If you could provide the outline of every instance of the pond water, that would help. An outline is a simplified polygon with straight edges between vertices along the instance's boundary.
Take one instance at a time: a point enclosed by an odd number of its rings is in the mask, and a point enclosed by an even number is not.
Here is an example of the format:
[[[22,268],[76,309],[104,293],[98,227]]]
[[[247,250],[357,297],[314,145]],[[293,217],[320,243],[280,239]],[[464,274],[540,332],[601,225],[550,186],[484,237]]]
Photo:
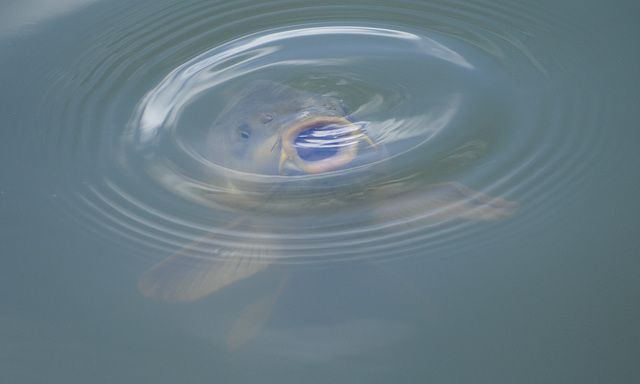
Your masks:
[[[640,378],[640,235],[640,147],[638,6],[594,1],[399,1],[395,2],[207,1],[37,0],[0,4],[0,290],[0,383],[210,383],[637,382]]]

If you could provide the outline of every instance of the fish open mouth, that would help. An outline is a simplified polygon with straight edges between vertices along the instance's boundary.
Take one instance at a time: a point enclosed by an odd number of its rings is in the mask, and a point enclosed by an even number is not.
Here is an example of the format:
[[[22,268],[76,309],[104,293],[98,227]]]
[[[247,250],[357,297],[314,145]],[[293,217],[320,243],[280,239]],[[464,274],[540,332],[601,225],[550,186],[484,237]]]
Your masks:
[[[281,174],[283,167],[288,160],[300,170],[307,173],[323,173],[339,168],[351,162],[357,155],[360,140],[365,140],[375,148],[374,144],[360,129],[357,125],[342,117],[334,116],[309,116],[284,131],[281,137],[282,149],[279,165],[279,170]]]

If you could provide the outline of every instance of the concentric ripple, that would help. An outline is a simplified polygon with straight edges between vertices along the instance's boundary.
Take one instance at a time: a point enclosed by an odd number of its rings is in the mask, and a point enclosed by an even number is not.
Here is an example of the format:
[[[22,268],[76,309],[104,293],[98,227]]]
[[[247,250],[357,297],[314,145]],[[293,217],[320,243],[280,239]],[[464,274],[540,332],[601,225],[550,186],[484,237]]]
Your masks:
[[[94,30],[90,46],[80,48],[76,66],[56,75],[57,80],[43,96],[41,111],[53,122],[39,146],[46,161],[65,174],[56,192],[63,212],[92,231],[114,240],[127,239],[127,247],[154,263],[206,235],[200,245],[206,249],[243,249],[247,243],[263,245],[270,262],[309,263],[367,258],[382,259],[475,248],[549,219],[554,206],[577,196],[587,168],[594,167],[593,153],[606,144],[596,126],[607,117],[608,106],[600,96],[581,92],[567,68],[576,60],[592,60],[576,28],[514,2],[482,4],[395,2],[392,7],[381,4],[357,6],[310,6],[303,2],[248,3],[231,1],[219,6],[200,2],[180,2],[165,9],[159,6],[125,9]],[[215,149],[206,142],[213,123],[246,85],[263,80],[341,101],[348,117],[373,144],[361,146],[362,161],[324,173],[263,173],[237,169],[211,159],[209,152]],[[425,212],[405,208],[415,190],[454,181],[487,195],[504,198],[490,203],[512,211],[507,201],[518,202],[523,208],[509,217],[491,223],[458,219],[424,220]],[[539,45],[556,36],[566,36],[574,53],[542,54]],[[402,204],[387,197],[409,195]],[[387,204],[381,214],[377,206]]]

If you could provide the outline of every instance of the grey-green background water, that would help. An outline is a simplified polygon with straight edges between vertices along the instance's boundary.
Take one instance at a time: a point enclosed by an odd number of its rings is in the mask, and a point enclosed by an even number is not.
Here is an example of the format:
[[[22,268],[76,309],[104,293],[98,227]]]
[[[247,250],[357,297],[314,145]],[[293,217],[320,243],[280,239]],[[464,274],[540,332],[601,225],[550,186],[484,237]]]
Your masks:
[[[638,6],[632,2],[578,1],[558,2],[403,2],[390,6],[387,2],[334,3],[172,2],[76,1],[34,2],[4,1],[0,10],[0,383],[152,382],[157,383],[258,383],[589,382],[633,383],[640,380],[640,235],[640,148]],[[170,253],[165,240],[152,237],[173,228],[161,221],[156,232],[147,231],[157,217],[147,212],[130,211],[113,196],[91,200],[107,179],[152,206],[167,206],[167,217],[184,217],[174,229],[184,231],[185,221],[202,230],[206,212],[169,194],[159,194],[150,183],[119,177],[110,156],[141,98],[176,67],[230,40],[274,28],[333,21],[345,25],[396,25],[439,37],[484,66],[468,78],[475,109],[466,113],[493,128],[476,134],[492,144],[485,157],[455,173],[456,179],[477,188],[493,185],[493,193],[521,203],[520,211],[494,223],[469,223],[426,238],[434,243],[407,246],[395,257],[285,266],[291,277],[264,328],[245,347],[230,352],[223,343],[237,315],[259,292],[274,290],[281,271],[277,268],[219,294],[188,304],[163,303],[144,298],[135,286],[141,273]],[[484,36],[486,46],[497,43],[504,56],[474,58],[461,42],[469,36]],[[415,84],[446,90],[447,66],[439,77],[415,76]],[[478,28],[479,34],[456,34],[468,25]],[[191,122],[207,121],[207,115],[194,113]],[[451,133],[439,145],[461,138]],[[179,249],[180,235],[170,244]]]

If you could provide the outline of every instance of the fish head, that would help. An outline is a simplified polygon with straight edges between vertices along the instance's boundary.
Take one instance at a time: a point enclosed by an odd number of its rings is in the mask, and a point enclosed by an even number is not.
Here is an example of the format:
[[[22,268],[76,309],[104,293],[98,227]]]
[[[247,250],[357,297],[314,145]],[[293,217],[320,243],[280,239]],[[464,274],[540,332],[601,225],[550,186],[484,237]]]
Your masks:
[[[316,94],[268,81],[254,81],[243,88],[237,97],[230,101],[213,124],[207,138],[207,158],[218,164],[238,171],[271,175],[322,173],[331,171],[349,164],[357,155],[360,141],[365,140],[373,144],[363,133],[359,124],[351,121],[347,118],[349,110],[340,100],[329,96]]]

